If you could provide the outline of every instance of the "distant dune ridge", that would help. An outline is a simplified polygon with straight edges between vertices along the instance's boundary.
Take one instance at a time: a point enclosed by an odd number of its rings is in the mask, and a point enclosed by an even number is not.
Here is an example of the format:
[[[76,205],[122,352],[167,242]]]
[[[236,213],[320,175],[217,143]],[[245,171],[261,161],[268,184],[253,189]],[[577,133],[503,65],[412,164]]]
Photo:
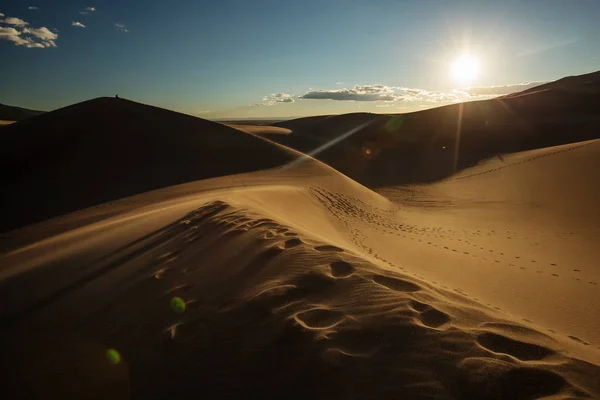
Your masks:
[[[566,78],[516,94],[490,100],[462,103],[402,115],[385,115],[358,113],[335,116],[310,117],[280,122],[275,125],[292,130],[291,135],[273,135],[271,139],[304,152],[317,148],[361,123],[371,122],[369,126],[351,137],[315,156],[364,185],[375,187],[393,184],[427,182],[441,179],[494,155],[600,138],[600,72],[580,76]]]
[[[68,107],[2,128],[3,235],[0,239],[0,339],[6,348],[1,361],[6,380],[4,392],[21,398],[162,399],[222,398],[289,399],[593,399],[600,396],[600,268],[600,212],[600,126],[596,74],[569,78],[506,98],[450,106],[398,116],[359,114],[302,118],[266,127],[228,126],[121,99],[101,98]],[[364,128],[340,141],[339,137],[365,124]]]
[[[150,190],[195,180],[275,167],[290,161],[296,157],[293,153],[271,143],[217,123],[174,112],[121,99],[99,98],[50,112],[3,128],[0,148],[3,186],[6,193],[3,210],[24,210],[9,213],[2,219],[2,231],[87,207]]]
[[[18,121],[33,117],[44,113],[44,111],[34,110],[18,107],[0,104],[0,120],[7,121]]]

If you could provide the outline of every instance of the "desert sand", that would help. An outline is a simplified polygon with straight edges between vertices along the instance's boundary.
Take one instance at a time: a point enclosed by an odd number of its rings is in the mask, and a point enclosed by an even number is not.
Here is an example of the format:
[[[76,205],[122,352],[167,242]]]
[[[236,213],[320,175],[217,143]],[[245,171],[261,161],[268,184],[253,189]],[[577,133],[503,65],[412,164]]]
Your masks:
[[[278,135],[289,135],[292,131],[289,129],[284,128],[270,125],[256,124],[250,124],[226,123],[224,125],[249,133],[261,136]]]
[[[427,115],[450,116],[459,105],[424,112],[424,116],[381,116],[358,114],[282,122],[288,134],[249,132],[123,100],[99,99],[7,126],[12,151],[3,146],[3,192],[7,193],[0,256],[0,311],[7,389],[24,398],[161,398],[526,399],[600,398],[600,248],[600,144],[597,114],[591,106],[572,118],[570,135],[559,132],[569,113],[552,115],[557,126],[543,135],[550,122],[536,118],[531,103],[516,106],[498,101],[466,105],[465,142],[450,141],[453,125],[443,122],[433,134],[420,136]],[[363,127],[325,150],[314,152],[342,131]],[[41,126],[58,126],[52,133],[65,139],[59,144],[46,138]],[[543,105],[547,90],[523,95]],[[520,111],[521,120],[507,125],[505,116]],[[100,124],[107,112],[116,115],[109,126]],[[137,172],[103,174],[129,168]],[[560,95],[551,104],[560,109]]]

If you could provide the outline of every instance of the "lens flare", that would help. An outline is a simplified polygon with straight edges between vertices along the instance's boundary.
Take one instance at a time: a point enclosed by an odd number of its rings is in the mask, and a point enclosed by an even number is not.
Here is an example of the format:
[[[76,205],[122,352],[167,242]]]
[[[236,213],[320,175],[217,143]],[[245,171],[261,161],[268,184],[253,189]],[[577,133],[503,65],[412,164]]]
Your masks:
[[[120,363],[121,361],[121,355],[116,349],[112,348],[106,351],[106,356],[108,360],[111,364],[116,365]]]
[[[185,304],[184,300],[179,297],[175,297],[171,299],[170,303],[171,307],[175,312],[180,314],[184,312],[186,308],[186,304]]]

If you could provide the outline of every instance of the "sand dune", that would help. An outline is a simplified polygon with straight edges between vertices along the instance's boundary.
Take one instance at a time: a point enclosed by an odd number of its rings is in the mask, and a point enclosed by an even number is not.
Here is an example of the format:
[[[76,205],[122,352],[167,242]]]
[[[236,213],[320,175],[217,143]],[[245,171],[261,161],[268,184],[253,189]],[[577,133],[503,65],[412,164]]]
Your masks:
[[[44,111],[33,110],[24,108],[0,104],[0,120],[13,121],[17,121],[22,120],[36,116],[44,113]]]
[[[312,117],[280,122],[276,126],[290,129],[292,134],[285,136],[271,136],[272,140],[308,153],[342,136],[353,127],[366,124],[365,128],[320,152],[314,156],[369,187],[379,187],[397,184],[429,182],[445,178],[495,155],[600,138],[600,90],[578,90],[582,86],[589,88],[600,85],[600,72],[577,77],[568,78],[515,95],[490,100],[469,102],[401,115],[382,115],[359,113],[336,116]],[[572,86],[574,90],[565,89]]]
[[[600,399],[600,323],[599,260],[600,140],[576,141],[592,133],[593,108],[573,116],[571,132],[533,128],[547,125],[532,111],[529,119],[507,125],[503,101],[464,105],[464,138],[454,172],[454,153],[438,149],[455,132],[450,120],[458,105],[405,118],[360,114],[289,121],[289,135],[269,135],[270,140],[325,144],[339,133],[368,123],[341,144],[316,155],[329,165],[244,131],[124,100],[98,99],[9,126],[2,151],[11,172],[2,177],[11,189],[8,225],[21,228],[4,232],[0,244],[0,339],[4,345],[5,392],[23,398],[207,398],[482,399]],[[482,114],[496,128],[480,131]],[[47,138],[42,126],[52,126],[53,136]],[[537,99],[539,92],[521,96]]]
[[[506,97],[513,97],[541,91],[556,91],[564,93],[592,94],[596,94],[600,93],[600,71],[574,76],[565,77],[550,83],[545,84],[511,95],[503,96]]]
[[[265,135],[268,137],[270,135],[287,135],[291,133],[291,130],[275,126],[256,124],[252,125],[248,124],[229,123],[225,123],[224,125],[249,133],[262,136]]]
[[[244,175],[245,187],[229,187],[158,203],[59,235],[2,256],[2,263],[13,267],[2,270],[2,304],[14,305],[2,313],[3,339],[14,350],[31,341],[40,343],[34,332],[43,332],[46,341],[40,350],[23,357],[14,353],[12,373],[34,375],[40,384],[19,390],[62,390],[86,394],[98,385],[102,395],[113,398],[129,394],[142,398],[195,397],[199,391],[215,397],[277,398],[288,397],[388,398],[535,398],[550,395],[573,398],[599,397],[600,350],[586,340],[518,319],[507,311],[500,311],[447,282],[427,280],[423,266],[415,264],[410,247],[428,245],[409,243],[425,237],[413,225],[419,217],[316,162],[307,162],[293,171],[266,171]],[[118,369],[105,369],[101,353],[109,348],[117,348],[123,360]],[[428,266],[440,270],[459,267],[446,255],[431,252],[438,261]],[[381,237],[395,238],[396,260],[381,251],[390,247]],[[49,371],[43,366],[48,357],[65,365],[65,369]],[[398,235],[371,236],[371,230],[395,230]],[[65,381],[65,373],[78,378]],[[278,184],[266,184],[266,176]],[[75,371],[70,365],[86,366]],[[200,181],[193,190],[202,190]]]
[[[246,172],[278,166],[295,159],[297,155],[279,146],[217,123],[121,99],[99,98],[47,113],[3,128],[0,149],[2,173],[3,210],[12,210],[3,215],[0,231],[5,231],[87,207],[150,190],[195,180]],[[25,199],[21,193],[29,193]]]

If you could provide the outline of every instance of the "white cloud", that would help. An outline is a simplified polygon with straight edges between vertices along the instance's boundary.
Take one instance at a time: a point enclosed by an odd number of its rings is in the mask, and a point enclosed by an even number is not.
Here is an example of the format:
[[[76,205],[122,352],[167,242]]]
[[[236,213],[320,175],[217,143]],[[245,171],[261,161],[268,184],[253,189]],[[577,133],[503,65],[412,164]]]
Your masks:
[[[80,22],[76,21],[73,21],[71,25],[75,27],[85,28],[86,26]]]
[[[379,84],[375,85],[356,85],[351,89],[330,89],[312,90],[299,97],[303,99],[317,99],[322,100],[326,99],[344,101],[395,101],[402,100],[401,96],[394,91],[394,88]]]
[[[29,24],[29,23],[25,21],[18,18],[12,17],[7,17],[6,19],[2,20],[0,20],[0,23],[4,23],[16,26],[25,26]]]
[[[115,23],[114,25],[118,31],[125,32],[125,33],[129,32],[129,31],[124,24],[120,23]]]
[[[91,12],[95,12],[96,10],[96,8],[94,7],[86,7],[84,10],[79,12],[80,15],[87,15]]]
[[[541,84],[544,82],[532,82],[526,83],[500,86],[478,87],[474,87],[446,92],[441,92],[429,91],[424,89],[388,86],[383,84],[367,85],[356,85],[350,89],[326,89],[310,90],[298,98],[302,99],[323,100],[369,102],[388,102],[392,103],[402,101],[402,102],[425,103],[447,103],[485,99],[511,93],[522,91]]]
[[[47,41],[56,40],[58,36],[59,35],[55,33],[50,31],[47,27],[42,27],[37,29],[33,28],[29,29],[26,28],[23,32],[25,33],[29,33],[42,40]]]
[[[276,94],[272,94],[268,96],[263,97],[263,103],[258,103],[254,105],[261,106],[271,106],[283,103],[294,103],[295,99],[292,95],[284,93],[278,93]]]
[[[13,22],[16,20],[21,21],[17,24],[11,24],[15,27],[4,27],[0,26],[0,40],[7,40],[12,42],[17,46],[23,46],[29,48],[40,48],[57,47],[55,42],[58,37],[58,34],[51,31],[46,27],[34,28],[25,27],[30,24],[20,19],[10,17],[5,20],[0,21],[0,22],[11,23],[9,21]]]
[[[35,6],[29,6],[28,9],[31,10],[39,10],[39,7]]]
[[[27,43],[27,41],[20,37],[20,32],[15,29],[16,28],[8,27],[0,27],[0,39],[8,40],[11,41],[17,45],[23,45]]]

